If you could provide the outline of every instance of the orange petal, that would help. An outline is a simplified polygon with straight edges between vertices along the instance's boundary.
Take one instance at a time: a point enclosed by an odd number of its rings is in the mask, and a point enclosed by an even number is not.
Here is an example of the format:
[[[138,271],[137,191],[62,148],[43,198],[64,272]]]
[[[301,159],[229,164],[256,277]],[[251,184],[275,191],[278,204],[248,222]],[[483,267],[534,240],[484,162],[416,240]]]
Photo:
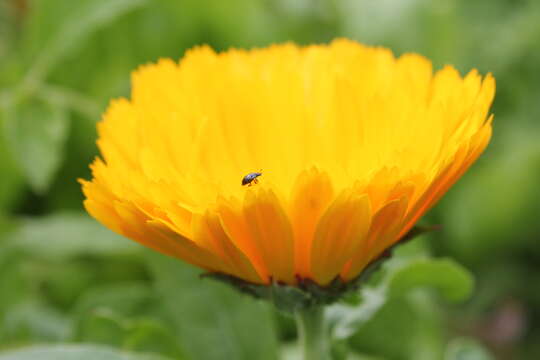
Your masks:
[[[294,269],[294,248],[292,227],[282,207],[278,198],[272,190],[259,189],[256,191],[250,191],[246,193],[244,204],[244,215],[247,222],[250,234],[250,238],[258,249],[270,273],[275,280],[291,284],[295,282]]]
[[[225,200],[223,197],[218,200],[217,213],[218,213],[225,232],[228,237],[235,246],[250,260],[259,276],[265,284],[269,282],[269,270],[263,258],[261,250],[251,236],[250,230],[244,217],[242,207],[236,199]]]
[[[342,270],[341,275],[347,281],[357,276],[368,264],[371,261],[389,246],[397,237],[401,228],[407,208],[408,200],[405,196],[401,198],[393,200],[384,205],[374,216],[369,230],[368,239],[362,246],[357,249],[352,257]]]
[[[468,169],[477,159],[485,149],[489,141],[491,134],[491,128],[489,122],[472,140],[472,148],[464,147],[457,152],[452,161],[437,177],[430,186],[411,209],[407,218],[406,223],[399,236],[400,237],[404,236],[427,211],[436,204],[439,199],[449,190],[451,186],[455,184]]]
[[[295,272],[302,277],[311,277],[310,265],[312,243],[316,227],[320,218],[328,206],[333,197],[333,190],[331,180],[325,172],[321,172],[315,168],[304,171],[298,176],[292,192],[290,214],[294,233],[295,243]]]
[[[145,214],[138,210],[134,205],[117,200],[112,200],[105,205],[96,201],[87,200],[87,208],[92,215],[101,222],[107,225],[120,234],[136,241],[145,246],[167,255],[183,259],[188,262],[194,265],[211,270],[219,269],[220,267],[213,255],[198,247],[189,240],[175,233],[162,223],[158,224],[160,229],[167,229],[167,237],[161,236],[163,231],[156,233],[154,224],[147,218]]]
[[[335,200],[325,213],[318,224],[313,243],[311,258],[311,266],[314,279],[319,283],[325,285],[335,278],[346,262],[362,243],[366,242],[366,237],[371,221],[371,209],[369,197],[365,194],[361,196],[353,196],[350,191],[345,191]]]
[[[196,244],[170,229],[166,224],[158,220],[148,220],[146,223],[146,234],[152,238],[151,244],[144,244],[154,249],[154,245],[160,245],[162,250],[155,249],[167,255],[181,259],[191,264],[210,271],[221,272],[226,272],[227,268],[223,262],[215,255],[196,245]],[[137,237],[132,237],[137,241]]]
[[[202,216],[194,216],[193,223],[193,231],[194,241],[198,244],[204,247],[216,255],[226,264],[228,272],[238,277],[254,283],[262,283],[263,281],[258,275],[253,266],[246,256],[233,244],[223,229],[222,225],[218,216],[214,213],[208,211]]]

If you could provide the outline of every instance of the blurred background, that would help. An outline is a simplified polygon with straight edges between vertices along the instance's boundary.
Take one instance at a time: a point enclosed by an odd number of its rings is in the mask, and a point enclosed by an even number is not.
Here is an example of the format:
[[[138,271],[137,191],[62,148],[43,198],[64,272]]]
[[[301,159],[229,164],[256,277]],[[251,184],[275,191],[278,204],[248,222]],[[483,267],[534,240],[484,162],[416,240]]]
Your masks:
[[[0,359],[148,359],[294,359],[295,330],[293,320],[273,312],[267,305],[237,294],[211,280],[201,280],[194,269],[143,248],[104,229],[83,212],[81,191],[76,178],[90,178],[88,165],[97,153],[95,125],[110,99],[129,94],[130,72],[140,65],[164,57],[180,58],[186,49],[205,42],[217,49],[259,46],[291,40],[303,44],[328,41],[340,36],[390,48],[397,54],[416,51],[432,59],[436,68],[453,63],[463,74],[474,67],[482,73],[492,72],[497,80],[493,142],[480,160],[421,223],[442,225],[442,230],[409,243],[397,258],[421,256],[450,257],[473,274],[477,285],[466,302],[453,303],[428,287],[387,298],[334,346],[335,359],[428,360],[540,359],[540,121],[540,2],[536,0],[333,0],[0,0]],[[460,280],[435,271],[426,282],[449,292]],[[2,355],[18,349],[29,349],[13,355]],[[79,357],[61,357],[68,350]]]

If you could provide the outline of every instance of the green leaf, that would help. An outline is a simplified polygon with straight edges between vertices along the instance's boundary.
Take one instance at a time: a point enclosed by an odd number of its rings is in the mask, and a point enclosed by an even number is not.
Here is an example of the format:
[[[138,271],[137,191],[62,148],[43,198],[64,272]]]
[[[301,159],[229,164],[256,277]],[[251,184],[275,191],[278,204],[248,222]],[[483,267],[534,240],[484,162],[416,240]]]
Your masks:
[[[31,285],[23,272],[23,265],[24,261],[21,261],[20,255],[3,245],[3,241],[0,241],[0,295],[0,324],[4,312],[7,312],[11,307],[29,297],[31,293]]]
[[[4,110],[4,133],[8,147],[13,158],[35,192],[44,193],[48,188],[63,159],[63,152],[64,144],[68,134],[69,119],[63,108],[41,102],[33,101],[10,106]]]
[[[351,351],[370,354],[375,354],[385,359],[403,359],[426,360],[442,359],[444,352],[444,339],[445,333],[441,316],[442,311],[439,303],[426,292],[416,292],[407,297],[395,298],[389,298],[376,315],[364,324],[351,338],[347,339]]]
[[[49,216],[22,219],[17,230],[10,234],[9,238],[14,246],[38,257],[54,260],[61,260],[83,255],[124,255],[135,254],[140,248],[137,244],[118,235],[107,229],[84,213],[57,213]]]
[[[414,261],[403,268],[394,273],[390,280],[389,289],[389,296],[394,297],[401,296],[412,289],[419,287],[428,287],[436,289],[449,301],[454,302],[460,302],[466,300],[471,294],[474,287],[474,280],[470,272],[462,266],[450,259],[425,259]]]
[[[213,280],[199,278],[198,271],[177,260],[154,253],[148,253],[149,264],[155,279],[157,290],[163,298],[167,316],[174,324],[183,349],[190,358],[200,360],[219,360],[224,359],[247,360],[255,359],[262,360],[277,360],[277,343],[273,320],[268,305],[236,292],[228,286]]]
[[[302,358],[301,348],[295,343],[291,343],[289,344],[283,345],[280,350],[280,359],[283,360],[301,360]]]
[[[76,339],[79,341],[91,343],[107,345],[115,347],[121,347],[126,333],[126,326],[119,316],[117,316],[112,312],[105,309],[97,309],[88,314],[79,322],[77,330]]]
[[[133,283],[115,283],[91,288],[80,294],[76,305],[72,312],[79,316],[83,316],[98,309],[105,308],[115,313],[130,317],[140,313],[154,305],[153,301],[154,295],[151,288],[142,282],[137,282]]]
[[[150,319],[143,319],[132,321],[127,328],[128,332],[124,340],[123,347],[132,351],[151,352],[163,354],[173,357],[178,360],[185,358],[182,351],[179,346],[176,338],[167,328],[157,321]]]
[[[360,305],[353,306],[342,304],[331,305],[328,310],[328,315],[333,328],[333,337],[337,339],[344,339],[349,337],[354,334],[357,330],[374,316],[382,307],[387,301],[386,286],[380,286],[375,288],[371,287],[367,287],[361,290],[362,301]]]
[[[377,286],[367,285],[360,289],[361,305],[337,304],[329,307],[328,314],[332,328],[333,334],[336,339],[344,339],[350,337],[375,316],[389,300],[401,298],[412,290],[418,288],[433,288],[438,290],[446,300],[453,302],[463,301],[471,294],[474,282],[472,276],[465,268],[451,260],[446,259],[413,258],[409,259],[395,258],[384,265],[385,274],[383,278]]]
[[[445,356],[444,360],[493,360],[494,358],[476,341],[472,339],[464,338],[459,338],[452,341],[448,346]]]
[[[58,62],[78,45],[84,42],[89,35],[101,28],[111,23],[124,14],[137,8],[145,4],[145,0],[93,0],[80,3],[74,3],[75,10],[67,16],[63,17],[65,21],[51,37],[46,43],[27,75],[27,81],[34,83],[39,83],[45,78],[51,68],[55,66]]]
[[[56,346],[35,346],[24,349],[0,353],[0,360],[88,360],[167,360],[167,358],[156,355],[145,355],[121,351],[104,346],[86,345],[58,345]]]
[[[25,181],[14,160],[9,151],[4,132],[4,127],[0,126],[0,174],[3,174],[0,177],[0,210],[7,209],[16,201],[17,201],[21,191],[24,186]],[[2,106],[0,103],[0,124],[7,120],[3,118],[7,114],[2,110]]]
[[[120,314],[106,308],[102,308],[93,311],[82,318],[78,326],[76,338],[79,341],[101,344],[117,347],[133,351],[159,353],[174,357],[176,359],[185,359],[176,339],[172,334],[172,332],[161,323],[151,318],[140,318],[124,317]]]
[[[72,329],[72,324],[70,319],[56,309],[36,301],[26,301],[9,308],[2,323],[2,337],[14,343],[14,340],[51,341],[65,341],[70,337]]]

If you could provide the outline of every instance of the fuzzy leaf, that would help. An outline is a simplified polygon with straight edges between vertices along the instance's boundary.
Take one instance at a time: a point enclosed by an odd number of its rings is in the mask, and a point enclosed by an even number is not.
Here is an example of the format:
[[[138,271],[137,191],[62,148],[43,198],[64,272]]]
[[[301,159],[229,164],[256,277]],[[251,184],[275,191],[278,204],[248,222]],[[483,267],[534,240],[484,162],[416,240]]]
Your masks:
[[[44,193],[50,185],[63,159],[63,152],[64,144],[68,134],[69,119],[65,110],[59,107],[34,101],[11,106],[4,110],[4,132],[9,151],[28,182],[34,191],[38,193]]]
[[[375,286],[367,285],[360,289],[361,305],[336,304],[329,308],[328,313],[333,329],[334,336],[338,339],[345,339],[352,335],[373,317],[377,315],[380,309],[391,299],[402,297],[415,288],[424,287],[437,289],[447,301],[456,302],[465,300],[472,291],[474,282],[471,274],[460,265],[449,259],[437,259],[422,258],[408,260],[398,259],[390,260],[385,270],[384,278]]]
[[[405,267],[397,271],[391,278],[389,286],[389,296],[394,297],[401,296],[416,287],[428,287],[436,289],[450,302],[460,302],[465,300],[471,295],[474,285],[474,280],[470,272],[454,261],[449,259],[424,259],[411,262]]]
[[[65,17],[66,21],[52,34],[32,66],[27,76],[29,81],[37,83],[44,79],[49,71],[53,67],[74,48],[94,32],[114,21],[122,15],[139,7],[145,4],[145,0],[93,0],[84,2],[80,5],[74,6],[75,10]]]
[[[219,360],[224,359],[247,360],[255,359],[266,360],[277,360],[277,341],[272,318],[268,305],[235,291],[227,285],[199,277],[197,271],[175,259],[148,252],[149,264],[155,279],[158,294],[164,298],[167,315],[176,327],[176,333],[183,349],[190,358],[200,360]]]
[[[45,217],[27,218],[22,219],[17,228],[9,237],[15,247],[38,257],[55,260],[64,260],[75,256],[88,255],[112,255],[133,254],[140,248],[137,244],[113,233],[85,214],[73,213],[59,213]]]

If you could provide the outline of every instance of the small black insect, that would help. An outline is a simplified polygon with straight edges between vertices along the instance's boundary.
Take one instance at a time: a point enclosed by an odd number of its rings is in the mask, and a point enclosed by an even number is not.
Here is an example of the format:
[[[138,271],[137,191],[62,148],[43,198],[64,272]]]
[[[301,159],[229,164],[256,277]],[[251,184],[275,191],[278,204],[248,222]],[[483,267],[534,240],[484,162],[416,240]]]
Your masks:
[[[257,177],[261,176],[262,174],[262,172],[253,172],[244,176],[242,180],[242,184],[243,186],[246,185],[250,186],[253,184],[257,184],[258,182]]]

